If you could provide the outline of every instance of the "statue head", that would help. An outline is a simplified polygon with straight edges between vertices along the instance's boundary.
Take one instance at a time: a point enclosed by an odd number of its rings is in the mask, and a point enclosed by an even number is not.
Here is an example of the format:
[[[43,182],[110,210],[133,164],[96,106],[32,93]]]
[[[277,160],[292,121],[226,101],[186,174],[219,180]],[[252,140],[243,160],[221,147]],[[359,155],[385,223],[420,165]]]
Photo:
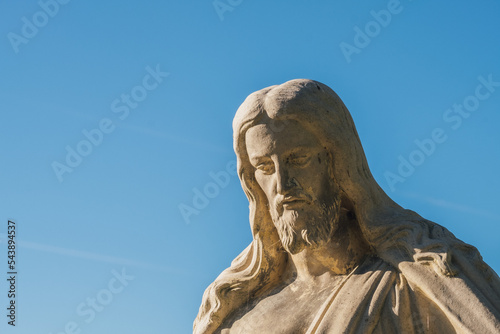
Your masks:
[[[260,90],[248,96],[236,113],[233,123],[234,149],[237,156],[238,174],[244,191],[249,201],[250,223],[254,240],[207,289],[197,318],[194,323],[195,333],[211,333],[220,326],[229,315],[250,299],[258,297],[279,284],[290,254],[298,253],[305,247],[317,247],[327,242],[342,227],[341,222],[352,228],[368,247],[369,251],[395,266],[400,262],[412,259],[417,231],[432,224],[411,211],[403,209],[390,199],[379,186],[371,174],[351,115],[337,94],[327,86],[312,80],[298,79]],[[436,259],[440,270],[447,271],[442,259]]]
[[[341,210],[355,216],[363,215],[378,205],[391,202],[372,177],[353,121],[346,107],[340,99],[329,87],[313,80],[292,80],[278,86],[269,87],[251,94],[238,109],[233,124],[235,151],[237,155],[239,176],[250,203],[250,220],[254,237],[263,227],[269,234],[275,226],[284,242],[283,233],[290,235],[291,225],[295,225],[295,237],[310,244],[315,244],[314,236],[320,238],[326,233],[331,234],[335,231],[335,224]],[[327,219],[331,224],[319,223]],[[309,222],[309,229],[302,225]],[[361,202],[364,207],[357,207]]]

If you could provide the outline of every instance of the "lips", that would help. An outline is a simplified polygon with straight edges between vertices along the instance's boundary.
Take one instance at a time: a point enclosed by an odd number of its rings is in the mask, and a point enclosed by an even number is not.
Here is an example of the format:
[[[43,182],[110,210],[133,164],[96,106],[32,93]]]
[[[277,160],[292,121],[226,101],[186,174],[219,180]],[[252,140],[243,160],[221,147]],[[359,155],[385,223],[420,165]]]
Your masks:
[[[284,209],[293,209],[300,206],[308,204],[310,204],[310,202],[307,198],[301,197],[288,196],[279,202],[279,207],[283,208]]]

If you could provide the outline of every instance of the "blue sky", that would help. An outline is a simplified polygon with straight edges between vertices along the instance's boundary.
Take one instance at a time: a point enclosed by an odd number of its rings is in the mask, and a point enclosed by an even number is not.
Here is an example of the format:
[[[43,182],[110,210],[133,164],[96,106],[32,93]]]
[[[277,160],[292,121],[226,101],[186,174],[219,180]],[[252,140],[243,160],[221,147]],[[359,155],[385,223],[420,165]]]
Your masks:
[[[251,240],[248,218],[248,203],[230,167],[235,158],[232,148],[232,118],[239,104],[253,91],[296,78],[310,78],[325,83],[337,92],[351,111],[373,174],[382,187],[397,203],[449,228],[457,237],[477,247],[489,265],[500,271],[499,174],[500,44],[498,40],[500,4],[492,0],[482,1],[480,6],[468,1],[367,1],[355,4],[347,1],[324,2],[284,1],[277,2],[225,0],[213,1],[67,1],[44,0],[0,3],[0,130],[2,134],[0,176],[0,258],[7,263],[6,236],[8,218],[17,223],[17,329],[7,325],[4,313],[0,325],[1,333],[137,333],[190,333],[205,288]],[[183,217],[180,207],[193,206],[197,191],[210,193],[211,198],[199,203],[196,213]],[[5,312],[7,285],[5,279],[0,282],[1,309]],[[214,188],[213,174],[229,176]]]

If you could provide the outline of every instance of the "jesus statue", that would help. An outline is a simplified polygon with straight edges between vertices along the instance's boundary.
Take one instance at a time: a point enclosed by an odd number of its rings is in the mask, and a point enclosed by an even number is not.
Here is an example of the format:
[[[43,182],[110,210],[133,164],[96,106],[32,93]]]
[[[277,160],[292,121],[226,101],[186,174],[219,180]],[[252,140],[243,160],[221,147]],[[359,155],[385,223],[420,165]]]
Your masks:
[[[459,240],[445,228],[399,206],[381,188],[372,176],[351,116],[340,98],[328,87],[316,81],[299,79],[252,93],[239,108],[233,121],[234,145],[242,188],[249,199],[250,221],[253,241],[205,291],[199,313],[194,323],[194,334],[285,333],[289,334],[394,333],[457,333],[500,334],[500,280],[496,273],[483,261],[477,249]]]

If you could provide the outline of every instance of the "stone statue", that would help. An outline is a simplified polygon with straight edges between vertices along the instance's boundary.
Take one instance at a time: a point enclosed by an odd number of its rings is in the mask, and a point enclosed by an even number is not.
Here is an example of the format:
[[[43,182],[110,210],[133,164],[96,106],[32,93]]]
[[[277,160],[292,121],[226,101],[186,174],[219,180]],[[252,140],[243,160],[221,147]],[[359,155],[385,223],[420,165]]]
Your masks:
[[[378,185],[371,174],[351,116],[340,98],[327,86],[311,80],[292,80],[281,85],[269,87],[251,94],[238,109],[233,123],[234,147],[238,160],[238,174],[250,204],[250,219],[253,241],[205,291],[199,313],[194,323],[194,334],[222,333],[384,333],[500,333],[500,278],[482,259],[477,249],[459,240],[445,228],[399,206]]]

